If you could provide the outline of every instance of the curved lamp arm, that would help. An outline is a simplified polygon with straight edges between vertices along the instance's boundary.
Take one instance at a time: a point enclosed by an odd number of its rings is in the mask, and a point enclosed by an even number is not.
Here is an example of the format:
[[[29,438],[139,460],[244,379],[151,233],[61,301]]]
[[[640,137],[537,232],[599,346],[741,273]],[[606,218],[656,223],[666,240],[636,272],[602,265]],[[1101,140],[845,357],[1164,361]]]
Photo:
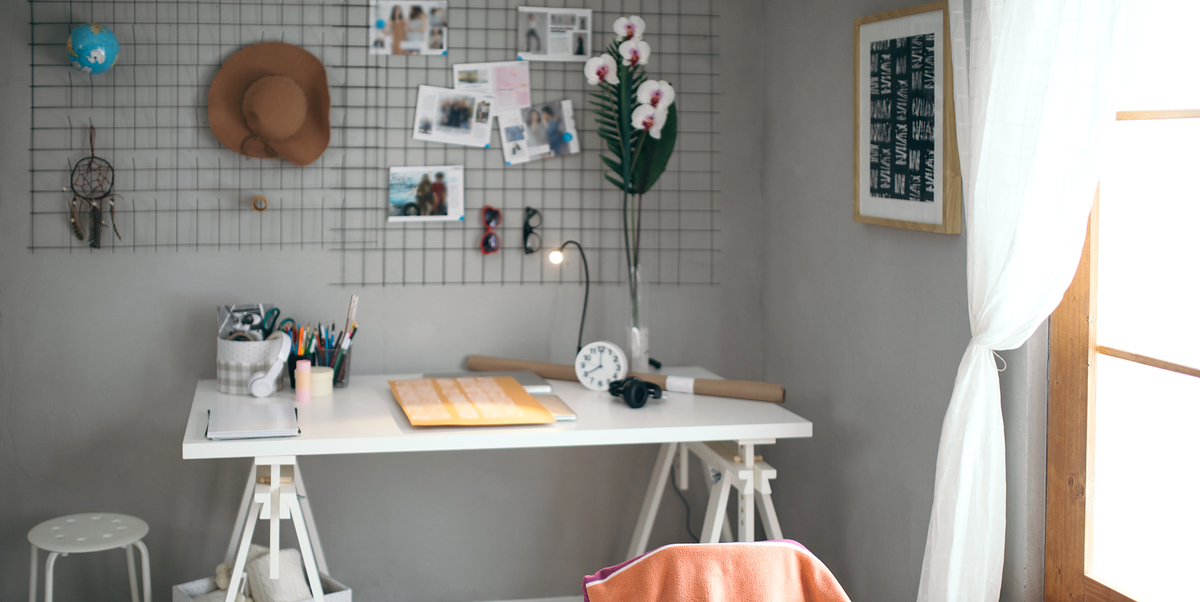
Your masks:
[[[583,262],[585,274],[585,294],[578,338],[577,343],[577,354],[582,348],[582,336],[586,315],[588,300],[590,293],[590,276],[585,252],[581,245],[577,242],[573,240],[568,240],[554,250],[558,252],[560,256],[567,245],[574,244],[579,251]],[[561,256],[558,261],[561,262]]]

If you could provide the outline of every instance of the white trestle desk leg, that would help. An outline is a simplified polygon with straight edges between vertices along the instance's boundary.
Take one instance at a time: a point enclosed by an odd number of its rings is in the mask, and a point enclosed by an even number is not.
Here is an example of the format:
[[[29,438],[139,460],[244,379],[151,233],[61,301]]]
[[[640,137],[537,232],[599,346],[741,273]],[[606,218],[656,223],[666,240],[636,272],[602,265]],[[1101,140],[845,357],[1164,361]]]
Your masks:
[[[255,526],[259,518],[259,513],[262,507],[261,502],[255,501],[251,506],[249,513],[245,520],[235,560],[231,572],[230,582],[224,602],[235,602],[237,593],[241,588],[241,577],[244,570]]]
[[[767,540],[779,540],[783,538],[779,522],[769,493],[756,492],[756,500],[764,525]]]
[[[757,506],[763,522],[766,536],[768,540],[778,540],[783,538],[781,529],[771,496],[770,480],[776,477],[777,471],[772,467],[764,462],[755,460],[754,484]]]
[[[230,540],[225,557],[225,564],[229,565],[233,564],[239,541],[239,536],[247,514],[255,488],[257,476],[257,465],[252,461],[250,468],[250,472],[236,520],[232,530]]]
[[[307,493],[297,460],[297,464],[293,466],[293,481],[302,511],[304,515],[307,532],[315,558],[316,564],[320,572],[328,575],[329,571],[326,561],[321,541],[316,527]]]
[[[30,577],[29,598],[30,602],[36,602],[36,595],[38,579],[38,564],[39,548],[35,545],[31,545],[31,570]]]
[[[151,587],[150,566],[147,548],[140,539],[132,544],[139,549],[142,567],[143,594],[144,602],[151,602]]]
[[[125,545],[124,549],[126,557],[131,595],[132,602],[139,602],[139,599],[136,569],[134,562],[133,550],[132,545]]]
[[[721,472],[703,460],[701,461],[703,472],[707,477],[710,490],[710,501],[712,493],[711,492],[712,488],[718,486],[721,478]],[[731,529],[727,520],[721,520],[721,533],[719,541],[729,542],[733,540]],[[702,536],[701,541],[704,541]],[[691,449],[689,445],[688,449]]]
[[[676,464],[676,471],[677,485],[681,492],[689,489],[689,459],[690,453],[686,445],[678,445],[678,460]]]
[[[740,489],[738,503],[739,526],[738,539],[742,542],[754,542],[755,529],[754,518],[754,492],[755,488],[752,479],[745,479],[743,485]],[[751,442],[739,445],[744,467],[753,471],[754,465],[754,446]]]
[[[279,535],[280,505],[281,467],[279,463],[272,463],[270,471],[270,506],[269,539],[270,556],[269,561],[269,578],[274,579],[279,579]]]
[[[663,493],[678,443],[670,442],[661,445],[652,473],[626,557],[633,558],[645,552],[653,524]]]
[[[700,543],[718,543],[722,527],[725,523],[725,513],[733,475],[730,470],[722,470],[720,474],[720,479],[711,485],[709,499],[706,510],[705,520],[700,539]]]
[[[314,557],[313,548],[307,534],[306,522],[298,502],[293,498],[289,498],[289,504],[291,508],[291,514],[301,554],[309,580],[314,602],[324,602],[323,595],[323,589],[321,585],[319,572]]]

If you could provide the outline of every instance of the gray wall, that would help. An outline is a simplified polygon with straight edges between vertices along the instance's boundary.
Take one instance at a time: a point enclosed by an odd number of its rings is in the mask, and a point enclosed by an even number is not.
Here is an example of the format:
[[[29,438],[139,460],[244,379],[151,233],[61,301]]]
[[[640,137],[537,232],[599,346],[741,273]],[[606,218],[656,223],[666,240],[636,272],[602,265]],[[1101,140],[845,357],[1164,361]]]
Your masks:
[[[967,342],[965,236],[932,235],[853,223],[851,219],[852,19],[908,5],[886,0],[725,2],[720,11],[721,170],[726,184],[720,224],[720,287],[654,287],[651,314],[655,355],[673,364],[703,364],[731,377],[773,379],[788,387],[787,407],[815,422],[813,439],[780,443],[764,451],[780,470],[775,497],[785,534],[806,544],[829,565],[855,601],[914,599],[931,503],[938,435],[961,353]],[[164,600],[170,585],[205,575],[223,554],[247,462],[180,461],[179,443],[195,379],[213,377],[212,306],[235,299],[275,299],[302,315],[342,307],[349,292],[361,293],[360,321],[367,330],[355,356],[355,372],[418,371],[455,365],[471,351],[564,361],[571,353],[581,292],[574,286],[409,287],[353,291],[323,285],[296,286],[286,273],[298,257],[282,253],[32,254],[27,251],[28,29],[22,0],[2,0],[7,13],[0,64],[0,140],[0,273],[0,600],[25,597],[29,527],[47,517],[94,508],[132,513],[150,521],[156,597]],[[352,585],[359,600],[467,601],[570,594],[583,574],[622,559],[654,451],[653,447],[316,457],[303,464],[334,576]],[[1026,348],[1004,354],[1011,368],[1002,375],[1009,469],[1009,532],[1002,600],[1040,600],[1044,448],[1045,332]],[[60,560],[58,588],[64,599],[124,599],[122,557],[113,553]],[[624,322],[619,288],[595,290],[586,338],[619,337]],[[668,495],[652,544],[685,540],[682,506]],[[315,250],[301,255],[313,273],[337,274],[335,255]],[[432,319],[415,323],[395,318],[391,308],[430,307]],[[264,277],[237,276],[247,264]],[[689,492],[694,510],[704,496]]]
[[[970,337],[966,300],[966,235],[937,235],[852,222],[853,20],[858,17],[910,6],[912,2],[889,0],[765,1],[764,158],[763,178],[767,248],[764,286],[766,338],[765,377],[787,386],[790,409],[814,421],[813,440],[780,443],[764,452],[767,461],[786,469],[776,487],[783,532],[807,545],[831,568],[854,600],[913,600],[916,596],[932,499],[938,441],[958,365]],[[1008,464],[1009,520],[1002,600],[1041,600],[1045,424],[1045,330],[1026,347],[1004,354],[1011,368],[1002,375]]]
[[[406,372],[453,368],[470,352],[568,362],[573,354],[583,287],[575,285],[413,287],[355,290],[327,286],[340,273],[335,252],[223,252],[95,253],[29,252],[29,49],[28,4],[21,0],[2,0],[0,34],[0,141],[0,254],[0,600],[25,599],[28,580],[27,529],[51,516],[93,510],[126,512],[149,521],[155,598],[169,599],[169,586],[208,575],[223,555],[249,463],[243,461],[182,461],[180,442],[196,379],[214,377],[212,329],[215,305],[242,300],[271,300],[302,316],[336,316],[352,292],[360,293],[360,343],[355,348],[355,373]],[[373,455],[314,458],[302,463],[333,576],[351,585],[358,600],[462,601],[567,595],[577,592],[582,575],[623,560],[655,450],[653,446],[557,450]],[[704,365],[730,377],[759,379],[762,370],[761,261],[761,191],[754,182],[740,186],[720,222],[718,286],[651,287],[649,300],[653,353],[667,363]],[[730,43],[721,58],[721,172],[755,173],[762,161],[758,118],[739,109],[757,102],[761,68],[756,49]],[[59,562],[56,590],[61,599],[128,599],[122,554],[67,557]],[[585,338],[622,339],[626,312],[620,288],[594,289]],[[673,497],[665,501],[653,544],[685,540],[682,505]],[[735,12],[719,22],[723,39],[744,37],[757,26],[752,15]],[[302,263],[315,281],[297,285],[291,271]],[[423,319],[401,319],[411,307],[423,308]]]

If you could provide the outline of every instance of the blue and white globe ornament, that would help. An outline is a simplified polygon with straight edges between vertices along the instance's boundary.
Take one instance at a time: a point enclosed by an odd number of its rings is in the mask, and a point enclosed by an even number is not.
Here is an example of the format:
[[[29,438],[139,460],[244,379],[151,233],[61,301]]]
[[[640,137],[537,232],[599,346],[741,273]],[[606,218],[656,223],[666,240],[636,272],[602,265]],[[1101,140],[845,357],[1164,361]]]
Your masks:
[[[112,30],[105,26],[97,24],[86,24],[73,29],[66,43],[71,65],[83,72],[92,75],[102,74],[110,69],[116,62],[119,52],[119,44],[117,38]]]

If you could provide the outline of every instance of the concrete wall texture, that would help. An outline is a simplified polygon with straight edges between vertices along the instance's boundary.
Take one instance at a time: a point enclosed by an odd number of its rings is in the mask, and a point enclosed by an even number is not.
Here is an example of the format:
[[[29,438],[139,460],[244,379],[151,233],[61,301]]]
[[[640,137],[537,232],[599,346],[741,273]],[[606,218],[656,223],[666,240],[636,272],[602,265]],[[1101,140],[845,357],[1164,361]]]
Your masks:
[[[787,407],[814,422],[814,438],[780,443],[763,452],[780,471],[775,498],[785,535],[804,543],[828,564],[855,601],[915,599],[932,494],[938,437],[960,357],[970,337],[966,312],[966,236],[933,235],[854,223],[851,219],[852,19],[907,5],[893,0],[763,0],[720,3],[720,168],[724,182],[718,286],[652,288],[650,315],[655,355],[672,364],[700,364],[730,377],[779,381],[789,389]],[[101,254],[28,252],[28,5],[20,0],[4,0],[0,68],[0,140],[0,275],[0,600],[27,597],[27,529],[48,517],[94,509],[130,513],[149,521],[155,597],[166,600],[170,585],[206,576],[223,555],[249,462],[180,460],[179,443],[196,379],[213,377],[212,307],[234,299],[276,299],[303,316],[343,305],[350,291],[361,294],[359,321],[375,329],[355,350],[355,372],[415,372],[457,366],[468,352],[563,361],[570,357],[582,291],[574,286],[406,287],[352,291],[323,285],[299,288],[286,273],[297,256],[280,252]],[[656,449],[650,445],[629,447],[317,457],[302,464],[334,577],[352,586],[358,600],[457,602],[570,595],[584,574],[622,560]],[[1014,370],[1003,381],[1009,444],[1010,527],[1003,600],[1040,599],[1039,445],[1044,455],[1044,344],[1005,354]],[[55,589],[61,599],[118,600],[128,596],[121,553],[61,559]],[[596,287],[585,338],[616,337],[625,321],[620,288]],[[651,545],[686,540],[682,504],[668,495]],[[335,254],[307,250],[302,257],[312,273],[337,273]],[[398,320],[388,309],[405,305],[431,308],[429,320]],[[704,494],[694,487],[687,495],[693,509],[702,507]]]

